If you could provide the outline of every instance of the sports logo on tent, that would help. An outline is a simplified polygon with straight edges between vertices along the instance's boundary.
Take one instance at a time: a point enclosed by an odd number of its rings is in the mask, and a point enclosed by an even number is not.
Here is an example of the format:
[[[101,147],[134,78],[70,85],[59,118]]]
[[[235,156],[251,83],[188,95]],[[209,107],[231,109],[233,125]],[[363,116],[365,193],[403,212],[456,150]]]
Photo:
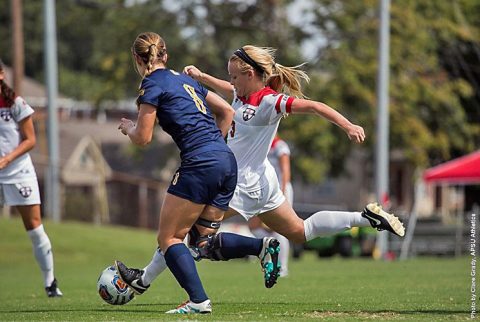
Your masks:
[[[8,122],[12,117],[12,116],[11,112],[7,110],[8,111],[2,111],[0,112],[0,116],[4,121]]]
[[[31,195],[32,191],[32,188],[28,186],[24,187],[22,187],[19,189],[19,193],[23,196],[21,197],[27,198]]]
[[[255,110],[247,107],[243,112],[243,120],[245,121],[249,121],[251,119],[255,116]]]

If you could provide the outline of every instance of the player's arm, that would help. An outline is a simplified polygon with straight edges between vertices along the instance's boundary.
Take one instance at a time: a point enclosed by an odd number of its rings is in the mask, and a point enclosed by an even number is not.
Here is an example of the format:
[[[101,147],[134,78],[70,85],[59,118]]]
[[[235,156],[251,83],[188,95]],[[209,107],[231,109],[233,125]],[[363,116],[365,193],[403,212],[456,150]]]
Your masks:
[[[120,129],[123,134],[128,136],[133,143],[142,146],[146,145],[151,142],[153,136],[153,132],[155,124],[156,116],[156,107],[152,105],[143,103],[139,105],[139,111],[136,124],[131,120],[124,118],[121,119],[118,129]]]
[[[8,154],[0,158],[0,170],[8,166],[8,164],[20,156],[29,151],[34,147],[36,143],[36,139],[32,117],[33,116],[29,116],[19,121],[19,129],[21,136],[22,140],[18,146],[14,150]]]
[[[231,125],[235,112],[233,108],[223,99],[218,95],[213,92],[208,91],[206,98],[206,102],[215,116],[216,123],[218,127],[221,131],[223,136],[226,136]]]
[[[364,141],[365,137],[364,129],[360,126],[356,125],[352,123],[346,118],[341,114],[332,108],[327,105],[323,103],[310,100],[302,99],[295,99],[292,103],[291,108],[291,112],[294,113],[315,114],[323,117],[343,129],[351,140],[357,143],[361,143]]]
[[[208,74],[202,72],[196,67],[192,65],[189,65],[185,67],[183,72],[204,85],[213,89],[228,101],[232,101],[233,99],[234,89],[230,82],[216,78]]]
[[[281,173],[282,180],[281,185],[281,189],[285,194],[286,186],[291,180],[290,156],[289,155],[284,153],[284,154],[280,155],[279,158],[279,165]]]

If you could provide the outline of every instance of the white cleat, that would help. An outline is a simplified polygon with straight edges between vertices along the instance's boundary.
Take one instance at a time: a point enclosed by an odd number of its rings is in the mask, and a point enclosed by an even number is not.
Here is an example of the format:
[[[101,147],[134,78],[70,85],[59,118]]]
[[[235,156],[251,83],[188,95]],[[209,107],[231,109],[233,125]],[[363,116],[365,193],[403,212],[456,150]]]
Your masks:
[[[187,301],[176,308],[165,312],[167,314],[207,314],[212,312],[212,308],[211,301],[208,299],[203,302],[199,303],[194,303],[190,301]]]
[[[378,203],[369,203],[362,212],[362,217],[368,219],[372,227],[373,227],[380,231],[383,230],[387,230],[401,237],[405,236],[405,229],[401,221],[395,215],[385,212],[382,208]]]

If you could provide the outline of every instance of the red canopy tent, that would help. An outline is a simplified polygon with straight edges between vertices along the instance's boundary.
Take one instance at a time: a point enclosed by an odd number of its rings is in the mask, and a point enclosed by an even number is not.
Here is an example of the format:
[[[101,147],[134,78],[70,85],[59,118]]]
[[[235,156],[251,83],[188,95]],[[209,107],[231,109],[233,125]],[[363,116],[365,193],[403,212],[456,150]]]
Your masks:
[[[480,150],[467,155],[444,163],[428,169],[423,174],[423,178],[426,183],[444,183],[452,185],[467,185],[480,184]],[[414,232],[417,220],[417,208],[421,201],[421,194],[422,189],[418,188],[422,185],[418,184],[416,189],[413,209],[409,219],[407,232],[402,247],[400,257],[402,259],[407,259]],[[455,249],[456,255],[460,254]],[[458,227],[463,227],[462,225],[458,225]],[[458,218],[463,218],[459,216]]]
[[[424,173],[423,178],[428,183],[442,182],[452,184],[475,184],[480,183],[480,150],[467,155],[447,162],[428,169]]]

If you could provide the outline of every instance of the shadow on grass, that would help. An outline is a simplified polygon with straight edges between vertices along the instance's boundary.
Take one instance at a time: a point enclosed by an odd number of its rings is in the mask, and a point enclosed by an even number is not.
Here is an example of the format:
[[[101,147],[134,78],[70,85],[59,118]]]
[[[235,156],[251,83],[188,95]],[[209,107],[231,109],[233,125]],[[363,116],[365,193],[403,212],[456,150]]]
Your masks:
[[[433,309],[421,309],[417,310],[408,309],[404,310],[367,310],[369,311],[356,310],[346,311],[348,310],[340,311],[316,310],[303,314],[312,317],[320,317],[324,318],[329,317],[360,317],[358,318],[376,316],[380,318],[397,317],[408,315],[442,315],[466,314],[470,315],[470,311],[464,310],[447,310],[441,309],[437,310]]]
[[[96,308],[49,308],[27,309],[8,310],[4,310],[0,309],[0,314],[5,313],[41,313],[64,312],[126,312],[130,312],[149,313],[161,311],[170,309],[174,307],[178,306],[179,303],[166,303],[156,304],[150,303],[152,304],[141,304],[115,305],[107,306]],[[142,307],[158,307],[158,310],[141,310]]]
[[[410,309],[402,310],[369,310],[365,311],[359,310],[351,310],[335,311],[323,310],[307,310],[300,312],[292,309],[292,314],[296,315],[300,313],[310,317],[326,318],[327,317],[369,317],[375,316],[384,318],[389,317],[393,318],[408,315],[428,314],[437,315],[470,314],[469,310],[446,310],[424,309],[414,310]],[[159,304],[149,303],[142,304],[138,303],[133,303],[123,306],[108,306],[96,308],[49,308],[6,310],[0,309],[0,314],[37,313],[68,312],[88,313],[95,312],[144,313],[154,313],[163,312],[174,307],[178,306],[178,303],[163,303]],[[238,311],[234,308],[228,313],[222,313],[222,315],[237,314],[241,312],[245,315],[245,307],[252,306],[252,303],[216,303],[215,306],[219,307],[227,305],[230,307],[238,307]],[[269,305],[277,305],[285,307],[285,302],[269,303]],[[248,312],[254,314],[261,313],[261,309],[258,310],[254,309]],[[289,315],[288,308],[285,316]]]

